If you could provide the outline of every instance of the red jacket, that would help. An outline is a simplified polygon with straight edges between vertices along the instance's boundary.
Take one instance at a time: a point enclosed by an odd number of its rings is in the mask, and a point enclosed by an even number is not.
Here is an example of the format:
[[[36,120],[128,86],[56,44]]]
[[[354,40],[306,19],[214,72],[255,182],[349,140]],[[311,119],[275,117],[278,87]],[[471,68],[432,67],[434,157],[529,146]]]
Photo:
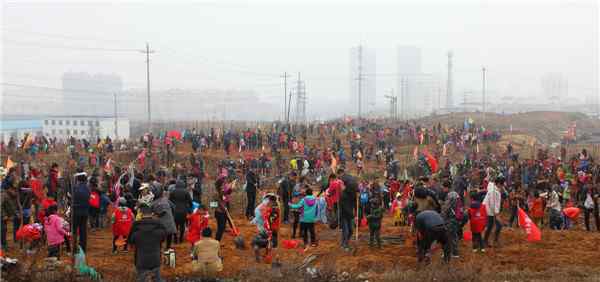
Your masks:
[[[329,208],[332,208],[334,204],[338,202],[339,201],[342,185],[342,181],[338,179],[335,180],[329,183],[329,186],[327,190],[327,196],[326,200]]]
[[[188,216],[190,222],[188,232],[185,239],[193,245],[202,238],[202,232],[208,225],[208,220],[209,216],[208,213],[203,214],[199,211],[198,211]]]
[[[485,205],[480,204],[477,208],[477,204],[472,204],[470,210],[469,208],[469,213],[471,232],[474,233],[481,233],[484,231],[487,221],[487,213],[485,207]]]
[[[115,209],[113,214],[114,218],[114,222],[112,227],[113,235],[127,237],[129,234],[133,223],[134,217],[133,212],[129,208],[123,207]]]

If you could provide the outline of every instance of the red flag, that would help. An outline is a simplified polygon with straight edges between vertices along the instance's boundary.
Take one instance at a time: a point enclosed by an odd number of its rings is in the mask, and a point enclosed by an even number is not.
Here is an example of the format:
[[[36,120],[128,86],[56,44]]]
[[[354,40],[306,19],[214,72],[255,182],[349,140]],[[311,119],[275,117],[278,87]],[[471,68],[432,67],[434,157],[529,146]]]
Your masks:
[[[541,239],[541,232],[537,226],[535,224],[521,208],[518,208],[518,214],[519,226],[520,226],[524,229],[527,234],[527,241],[531,242],[540,241]]]

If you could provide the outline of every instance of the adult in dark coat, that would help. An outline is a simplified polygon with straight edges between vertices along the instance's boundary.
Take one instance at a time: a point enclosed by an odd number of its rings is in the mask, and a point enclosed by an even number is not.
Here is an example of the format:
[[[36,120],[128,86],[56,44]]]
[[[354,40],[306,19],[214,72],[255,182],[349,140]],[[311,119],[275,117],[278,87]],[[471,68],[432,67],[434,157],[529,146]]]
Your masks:
[[[292,194],[294,187],[296,184],[295,179],[297,175],[295,172],[291,172],[290,174],[283,179],[279,186],[278,191],[278,195],[280,196],[283,207],[283,220],[284,224],[288,223],[289,214],[290,212],[289,203],[292,198]]]
[[[178,180],[175,186],[175,190],[171,193],[169,198],[175,206],[174,211],[174,218],[177,229],[179,233],[178,240],[176,237],[176,242],[183,243],[183,236],[185,232],[185,228],[187,216],[191,211],[192,205],[192,198],[190,194],[187,190],[185,185],[183,181]]]
[[[245,216],[250,220],[254,215],[254,209],[256,205],[256,193],[259,186],[260,182],[259,176],[255,172],[255,168],[251,168],[246,175],[246,183],[247,205]]]
[[[349,251],[349,242],[351,238],[352,234],[352,230],[353,222],[355,214],[356,206],[356,200],[358,189],[358,183],[357,178],[353,176],[345,173],[343,169],[338,169],[338,175],[342,175],[340,178],[344,184],[342,188],[342,192],[340,196],[340,216],[342,232],[342,238],[341,245],[345,250]]]
[[[72,210],[73,214],[73,234],[79,234],[79,244],[84,252],[86,251],[87,241],[87,225],[90,207],[89,202],[91,192],[87,184],[87,174],[81,169],[79,169],[75,176],[77,183],[73,189],[73,206]],[[73,249],[74,253],[77,249],[76,247]]]
[[[450,252],[451,250],[446,227],[444,220],[438,212],[431,210],[426,210],[419,213],[416,217],[415,222],[415,226],[418,232],[417,237],[418,252],[417,255],[419,262],[426,261],[430,261],[430,257],[427,256],[434,241],[439,243],[443,246],[444,254],[444,261],[449,263],[450,257]]]
[[[161,221],[152,217],[152,209],[145,205],[140,208],[142,215],[142,219],[133,223],[129,237],[129,244],[136,246],[134,259],[137,273],[137,281],[146,281],[147,276],[150,275],[154,277],[154,281],[163,281],[160,276],[161,256],[161,243],[166,237],[168,233]]]

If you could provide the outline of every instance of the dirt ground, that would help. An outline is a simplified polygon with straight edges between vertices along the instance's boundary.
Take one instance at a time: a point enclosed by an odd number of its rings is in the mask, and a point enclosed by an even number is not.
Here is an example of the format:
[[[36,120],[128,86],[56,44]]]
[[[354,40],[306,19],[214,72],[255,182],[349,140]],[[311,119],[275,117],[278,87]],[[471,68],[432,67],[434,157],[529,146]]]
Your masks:
[[[529,272],[540,281],[555,281],[546,271],[553,268],[582,269],[600,281],[600,232],[583,232],[581,222],[574,230],[564,231],[551,231],[543,228],[542,241],[537,243],[526,243],[524,231],[517,228],[503,230],[501,237],[502,247],[495,249],[489,249],[483,254],[471,252],[471,242],[460,242],[460,258],[451,260],[450,268],[460,271],[468,270],[474,273],[515,272]],[[366,227],[359,228],[359,240],[351,242],[355,251],[346,254],[339,246],[340,230],[331,230],[323,224],[317,225],[318,247],[303,251],[299,249],[288,250],[281,247],[281,240],[291,239],[291,226],[283,225],[279,236],[280,246],[275,252],[275,260],[288,267],[300,265],[305,258],[313,253],[319,256],[312,264],[318,268],[332,268],[337,272],[345,271],[356,275],[367,272],[370,281],[386,280],[386,275],[393,270],[404,272],[408,272],[417,270],[416,251],[412,244],[410,232],[407,227],[393,227],[391,215],[385,215],[382,236],[399,236],[404,239],[399,243],[385,244],[382,249],[370,248],[368,244],[368,231]],[[88,264],[102,274],[105,281],[132,281],[136,275],[133,260],[134,253],[132,249],[127,253],[112,254],[112,238],[110,227],[99,231],[89,232],[87,260]],[[255,273],[267,273],[271,271],[271,264],[255,263],[253,252],[249,249],[239,250],[234,248],[233,237],[228,231],[224,237],[221,248],[224,259],[224,271],[218,275],[223,278],[237,277],[251,270]],[[163,266],[161,270],[164,278],[173,281],[177,278],[195,276],[189,270],[191,246],[188,242],[174,246],[177,259],[177,267],[173,268]],[[257,229],[241,216],[244,201],[237,197],[233,203],[234,220],[248,246]],[[207,159],[218,160],[224,157],[222,152],[212,151],[204,155]],[[26,260],[25,254],[13,248],[6,255]],[[434,265],[438,265],[441,253],[438,246],[433,255]],[[402,155],[412,154],[413,145],[398,150]],[[367,163],[367,170],[382,170],[383,164],[378,166],[373,163]],[[188,155],[191,150],[188,145],[181,148],[179,152],[181,157]],[[210,226],[216,231],[216,221],[211,217]],[[71,257],[63,255],[62,260],[66,263],[71,262]],[[581,281],[576,274],[566,281]]]
[[[494,271],[518,271],[541,272],[553,267],[584,268],[600,276],[600,254],[598,246],[600,242],[600,233],[596,232],[592,233],[583,231],[579,225],[576,230],[560,231],[543,230],[542,241],[537,243],[529,243],[525,241],[525,232],[517,228],[505,228],[501,236],[502,247],[488,249],[484,254],[471,252],[471,242],[460,242],[460,258],[451,260],[450,268],[459,270],[464,269]],[[368,229],[362,226],[359,231],[359,240],[352,242],[353,252],[345,253],[339,246],[340,232],[321,224],[317,226],[318,247],[307,249],[284,249],[281,245],[275,252],[275,261],[279,261],[285,266],[299,266],[304,258],[312,254],[319,256],[311,265],[321,268],[335,269],[336,273],[345,271],[354,274],[367,273],[372,281],[376,281],[392,270],[408,271],[417,269],[416,254],[408,227],[393,227],[391,216],[386,215],[381,236],[399,236],[403,238],[403,242],[392,244],[384,244],[382,249],[368,247]],[[134,253],[132,249],[127,253],[112,254],[111,249],[112,238],[110,228],[89,233],[87,263],[101,273],[106,281],[131,281],[135,276],[133,260]],[[228,231],[222,242],[222,254],[224,258],[224,270],[219,276],[223,278],[233,278],[252,268],[256,273],[272,271],[270,264],[255,262],[252,249],[238,250],[234,248],[233,237]],[[188,268],[191,261],[189,242],[174,246],[177,259],[177,268],[163,266],[161,270],[164,277],[170,281],[178,278],[195,276]],[[237,218],[236,223],[247,244],[255,234],[256,228],[244,219]],[[279,237],[280,241],[291,238],[291,226],[283,225]],[[440,260],[441,250],[435,246],[433,254],[434,265]],[[14,250],[7,252],[10,257],[23,258],[23,254]],[[63,255],[62,261],[70,263],[70,256]],[[215,221],[211,220],[211,227],[216,230]]]

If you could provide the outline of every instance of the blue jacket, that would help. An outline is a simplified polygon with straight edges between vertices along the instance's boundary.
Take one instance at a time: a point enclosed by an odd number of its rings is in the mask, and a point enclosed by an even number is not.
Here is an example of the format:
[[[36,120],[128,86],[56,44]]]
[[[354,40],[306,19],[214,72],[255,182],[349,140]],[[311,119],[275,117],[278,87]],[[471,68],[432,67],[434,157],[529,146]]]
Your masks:
[[[292,204],[291,203],[290,208],[295,209],[302,208],[302,214],[300,220],[300,222],[309,223],[313,223],[316,221],[317,217],[317,201],[315,197],[311,195],[307,196],[306,196],[300,200],[297,204]]]
[[[90,208],[89,201],[91,192],[86,183],[79,183],[74,187],[73,204],[73,211],[75,216],[88,216],[88,212]]]

